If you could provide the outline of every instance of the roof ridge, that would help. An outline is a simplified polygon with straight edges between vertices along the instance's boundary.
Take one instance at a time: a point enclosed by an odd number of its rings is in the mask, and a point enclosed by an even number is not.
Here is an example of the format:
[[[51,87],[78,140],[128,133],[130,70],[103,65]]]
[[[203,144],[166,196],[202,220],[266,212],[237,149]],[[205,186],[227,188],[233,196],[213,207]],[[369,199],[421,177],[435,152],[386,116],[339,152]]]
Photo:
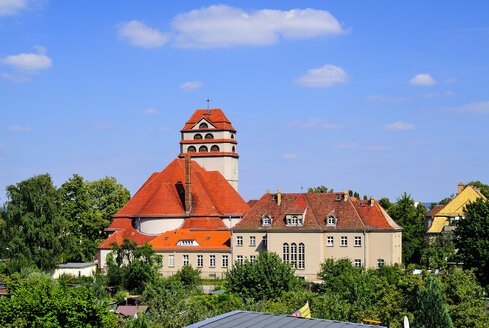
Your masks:
[[[304,198],[308,205],[308,210],[312,212],[315,222],[317,228],[321,229],[323,228],[320,223],[319,219],[317,218],[317,214],[314,209],[314,208],[309,200],[307,196]],[[309,193],[305,194],[308,195],[308,194]],[[302,197],[302,194],[301,195]]]
[[[362,217],[358,211],[355,207],[352,200],[348,196],[347,202],[350,203],[350,204],[353,208],[355,212],[360,219],[360,220],[364,227],[364,229],[369,228],[369,227],[364,221]]]

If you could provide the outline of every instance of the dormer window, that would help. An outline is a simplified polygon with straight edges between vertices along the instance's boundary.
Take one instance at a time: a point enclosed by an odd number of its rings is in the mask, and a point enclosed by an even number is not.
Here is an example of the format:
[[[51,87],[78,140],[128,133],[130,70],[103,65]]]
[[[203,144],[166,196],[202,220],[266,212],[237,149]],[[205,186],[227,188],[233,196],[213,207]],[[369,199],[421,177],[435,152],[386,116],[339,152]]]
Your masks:
[[[335,226],[336,224],[336,219],[335,217],[331,215],[331,217],[330,215],[327,219],[327,225],[330,226]]]
[[[270,226],[271,224],[271,220],[270,216],[264,216],[262,220],[262,226]]]
[[[286,225],[289,226],[302,226],[303,224],[303,220],[302,216],[294,215],[292,216],[287,216],[286,221]]]
[[[195,134],[194,136],[194,140],[198,140],[202,139],[202,135],[200,134]]]
[[[214,139],[214,137],[211,133],[207,133],[205,136],[205,139]]]
[[[204,123],[204,122],[200,124],[199,127],[200,129],[204,129],[208,128],[208,127],[207,123]]]
[[[337,194],[336,197],[336,201],[342,200],[341,199],[341,198],[340,194]]]
[[[201,246],[194,240],[179,240],[177,244],[177,246],[187,247],[196,246]]]

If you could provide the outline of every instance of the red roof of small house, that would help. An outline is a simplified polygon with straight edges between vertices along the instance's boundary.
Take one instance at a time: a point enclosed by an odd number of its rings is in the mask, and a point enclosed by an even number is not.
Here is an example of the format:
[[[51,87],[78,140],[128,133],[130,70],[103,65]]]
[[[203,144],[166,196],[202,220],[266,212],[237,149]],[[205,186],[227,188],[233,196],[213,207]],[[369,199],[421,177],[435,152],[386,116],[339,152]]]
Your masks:
[[[293,193],[282,193],[280,206],[277,203],[277,195],[266,193],[245,216],[232,230],[247,229],[278,229],[293,230],[298,229],[311,230],[369,230],[402,229],[388,215],[375,200],[372,207],[369,201],[364,201],[354,200],[349,196],[345,201],[343,193],[309,193],[303,194]],[[301,210],[306,207],[303,218],[304,222],[302,226],[287,226],[285,219],[286,214],[297,213],[302,213]],[[270,215],[272,223],[270,226],[262,226],[262,218],[266,215]],[[336,225],[327,225],[327,218],[332,215],[336,218]]]
[[[184,201],[181,196],[184,191],[184,159],[174,159],[163,171],[154,173],[149,178],[125,206],[116,214],[114,218],[127,217],[185,217]],[[237,192],[218,171],[207,171],[194,161],[191,162],[191,177],[192,211],[189,216],[203,217],[222,216],[243,216],[250,208]]]
[[[436,205],[426,214],[427,215],[425,216],[432,217],[439,213],[446,205]]]
[[[194,130],[193,127],[204,118],[213,125],[206,129],[198,129],[203,131],[206,130],[212,130],[216,129],[221,130],[227,130],[231,131],[236,132],[231,123],[225,115],[221,109],[197,109],[193,114],[190,119],[186,122],[184,127],[180,132]]]
[[[192,231],[185,229],[177,229],[177,230],[165,232],[154,239],[151,242],[153,249],[158,250],[230,250],[230,245],[231,231]],[[196,241],[196,246],[179,246],[177,245],[180,240],[192,241]]]

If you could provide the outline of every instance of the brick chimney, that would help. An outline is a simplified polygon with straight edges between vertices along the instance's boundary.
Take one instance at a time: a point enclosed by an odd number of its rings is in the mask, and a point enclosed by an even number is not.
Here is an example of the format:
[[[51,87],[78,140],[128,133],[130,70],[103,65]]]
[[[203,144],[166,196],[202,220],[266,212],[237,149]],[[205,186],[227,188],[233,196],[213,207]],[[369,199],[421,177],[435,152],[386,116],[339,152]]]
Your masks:
[[[277,194],[277,205],[281,205],[281,197],[282,199],[281,191],[282,190],[278,189]]]
[[[192,208],[192,203],[191,182],[191,158],[190,154],[186,153],[185,156],[185,163],[184,167],[185,177],[185,211],[187,216],[189,216],[191,212]]]
[[[457,194],[460,194],[464,189],[465,188],[464,183],[460,182],[459,184],[458,182],[458,189]]]
[[[374,206],[375,201],[374,196],[371,196],[370,199],[370,206]]]

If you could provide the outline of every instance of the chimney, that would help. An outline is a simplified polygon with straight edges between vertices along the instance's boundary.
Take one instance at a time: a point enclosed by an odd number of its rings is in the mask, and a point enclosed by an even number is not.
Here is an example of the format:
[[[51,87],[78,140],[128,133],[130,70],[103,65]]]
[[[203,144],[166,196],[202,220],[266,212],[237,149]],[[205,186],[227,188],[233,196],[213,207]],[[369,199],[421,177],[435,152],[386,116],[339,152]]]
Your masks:
[[[187,216],[189,216],[191,212],[192,208],[192,203],[191,182],[191,158],[190,154],[186,153],[185,156],[185,163],[184,167],[185,177],[185,211]]]
[[[282,197],[281,195],[281,191],[282,190],[278,189],[277,194],[277,205],[281,205],[281,197]]]
[[[267,190],[267,194],[269,194],[270,196],[271,192],[270,190],[269,190]]]
[[[464,187],[464,183],[460,182],[459,184],[458,182],[458,189],[457,194],[459,194],[463,191],[465,186]]]
[[[370,206],[374,206],[375,200],[374,201],[374,196],[371,196],[370,199]]]
[[[345,202],[348,198],[348,191],[346,188],[344,191],[344,200]]]

